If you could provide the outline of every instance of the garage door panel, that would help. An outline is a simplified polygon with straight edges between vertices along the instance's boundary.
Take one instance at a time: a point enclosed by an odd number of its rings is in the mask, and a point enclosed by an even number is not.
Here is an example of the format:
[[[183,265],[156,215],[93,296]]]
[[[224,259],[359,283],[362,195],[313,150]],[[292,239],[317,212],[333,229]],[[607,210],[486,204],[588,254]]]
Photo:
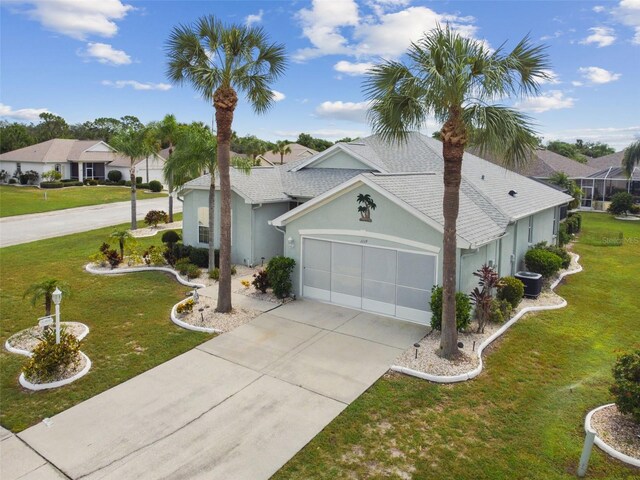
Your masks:
[[[370,247],[364,248],[364,257],[363,276],[365,280],[371,280],[396,284],[396,275],[397,261],[396,263],[397,252],[393,250]]]
[[[357,245],[344,244],[338,243],[333,243],[331,253],[331,272],[336,274],[353,276],[356,277],[361,277],[362,273],[362,247]]]
[[[368,299],[377,300],[381,302],[390,303],[395,304],[396,298],[396,288],[395,284],[374,281],[365,279],[363,282],[363,297]]]
[[[324,271],[310,268],[305,268],[304,276],[304,287],[308,286],[322,289],[326,290],[330,290],[331,286],[331,275],[328,271]]]
[[[308,239],[304,239],[304,250],[303,259],[305,268],[328,271],[330,271],[331,261],[331,242]]]
[[[356,277],[331,273],[331,290],[335,292],[345,294],[352,295],[360,297],[362,294],[362,281],[361,277]]]
[[[434,276],[435,272],[435,257],[430,255],[423,255],[412,253],[398,251],[398,285],[426,290],[430,291],[435,280]]]
[[[397,306],[406,307],[414,309],[427,311],[429,307],[429,300],[430,292],[424,290],[405,287],[398,285],[397,288]]]

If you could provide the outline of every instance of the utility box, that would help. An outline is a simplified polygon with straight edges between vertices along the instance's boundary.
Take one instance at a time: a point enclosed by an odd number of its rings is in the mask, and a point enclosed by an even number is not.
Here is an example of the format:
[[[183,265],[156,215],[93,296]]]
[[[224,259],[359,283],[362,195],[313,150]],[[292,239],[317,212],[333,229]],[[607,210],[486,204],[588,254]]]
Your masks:
[[[542,275],[537,273],[525,271],[519,271],[513,276],[523,282],[524,286],[524,297],[529,298],[537,298],[541,292],[543,284],[543,280]]]

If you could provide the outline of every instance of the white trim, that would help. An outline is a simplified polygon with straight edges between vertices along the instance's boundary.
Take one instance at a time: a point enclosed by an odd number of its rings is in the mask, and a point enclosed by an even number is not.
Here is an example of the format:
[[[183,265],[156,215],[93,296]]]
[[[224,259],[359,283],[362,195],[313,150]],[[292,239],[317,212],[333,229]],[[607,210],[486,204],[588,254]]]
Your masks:
[[[225,333],[221,330],[211,327],[201,327],[192,325],[185,322],[179,319],[177,312],[177,307],[186,300],[182,300],[174,305],[171,310],[170,317],[173,323],[182,328],[193,331],[208,333],[212,334],[215,333]]]
[[[11,346],[9,342],[10,338],[14,336],[13,335],[5,341],[5,349],[11,353],[13,353],[25,356],[30,357],[32,356],[32,352],[27,350],[16,348]],[[84,329],[81,334],[76,337],[78,341],[83,340],[88,334],[90,330],[88,326],[80,322],[60,322],[61,327],[74,323],[81,325],[85,328]]]
[[[567,302],[563,299],[562,303],[556,305],[544,306],[535,306],[523,308],[498,330],[479,345],[476,353],[479,360],[478,366],[471,371],[455,375],[436,375],[423,372],[402,366],[392,365],[389,370],[398,372],[426,380],[436,383],[457,383],[473,379],[480,374],[483,368],[483,363],[482,356],[483,350],[504,333],[525,314],[530,312],[559,309],[567,306]],[[550,289],[553,291],[565,276],[581,272],[583,267],[579,265],[577,269],[560,273],[558,279],[551,284]],[[573,254],[577,263],[580,257],[576,254]]]
[[[594,443],[602,450],[609,455],[623,462],[636,467],[640,467],[640,459],[629,456],[617,450],[606,443],[602,438],[598,436],[596,432],[591,425],[591,419],[594,414],[600,410],[615,405],[614,403],[603,405],[592,410],[586,416],[584,424],[584,428],[586,432],[592,432],[596,433]]]
[[[86,363],[85,367],[81,371],[69,378],[60,381],[38,384],[32,383],[25,379],[24,373],[20,373],[19,382],[24,388],[36,391],[57,388],[71,383],[86,375],[89,371],[92,365],[91,361],[87,355],[80,351],[80,355],[85,359]]]
[[[350,156],[354,159],[368,166],[374,170],[386,173],[386,171],[379,166],[372,163],[364,157],[352,151],[340,143],[338,143],[319,153],[311,157],[294,168],[289,171],[296,172],[308,166],[328,158],[334,154],[339,150]]]
[[[338,235],[362,237],[372,238],[422,249],[438,255],[441,249],[438,247],[424,243],[390,235],[362,230],[332,229],[302,229],[298,230],[299,236],[320,235]],[[391,248],[389,247],[382,247],[375,245],[380,248]],[[328,239],[319,238],[319,240],[326,240]]]
[[[171,268],[165,267],[148,266],[142,267],[129,267],[110,270],[102,270],[97,268],[92,264],[90,263],[85,266],[85,270],[90,273],[100,275],[113,275],[131,273],[151,271],[159,271],[173,274],[178,282],[186,286],[198,288],[205,288],[204,284],[189,281],[182,278],[179,273]]]

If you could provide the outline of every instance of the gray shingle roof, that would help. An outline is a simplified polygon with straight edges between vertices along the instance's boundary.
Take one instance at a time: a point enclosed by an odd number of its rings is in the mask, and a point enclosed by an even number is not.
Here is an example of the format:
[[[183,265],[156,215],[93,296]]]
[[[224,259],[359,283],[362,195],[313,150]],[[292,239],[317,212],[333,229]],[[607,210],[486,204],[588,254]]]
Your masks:
[[[610,167],[620,167],[624,156],[624,150],[617,152],[604,156],[596,158],[592,158],[588,160],[588,165],[593,168],[597,171],[601,171]]]

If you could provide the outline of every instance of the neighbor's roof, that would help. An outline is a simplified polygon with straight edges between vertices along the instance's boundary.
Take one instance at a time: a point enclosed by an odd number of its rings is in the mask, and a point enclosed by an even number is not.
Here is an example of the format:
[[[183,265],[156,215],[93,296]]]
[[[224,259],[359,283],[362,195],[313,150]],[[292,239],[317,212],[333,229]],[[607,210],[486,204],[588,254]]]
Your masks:
[[[621,167],[624,154],[624,150],[617,152],[604,156],[596,158],[592,158],[588,160],[588,165],[593,168],[597,171],[601,171],[609,168],[610,167]]]
[[[620,180],[627,181],[629,178],[626,173],[624,169],[620,166],[614,167],[609,167],[591,175],[587,178],[603,179],[612,180]],[[632,172],[631,180],[635,181],[640,181],[640,167],[635,167]]]
[[[297,143],[291,143],[287,145],[291,150],[291,153],[285,154],[282,159],[284,164],[310,157],[318,153],[317,151]],[[263,160],[263,166],[272,165],[279,165],[281,160],[279,153],[273,153],[269,151],[261,155],[257,155],[257,159]]]
[[[45,163],[54,162],[79,161],[98,161],[102,162],[112,160],[113,155],[109,152],[86,152],[86,150],[102,142],[93,140],[57,139],[53,139],[6,153],[0,155],[0,160],[8,161]]]
[[[130,167],[131,159],[118,153],[112,153],[111,156],[112,160],[109,164],[110,167]],[[146,160],[145,158],[136,161],[134,165],[138,165]],[[167,158],[159,154],[158,153],[157,157],[163,161]],[[91,153],[90,151],[85,153]]]

